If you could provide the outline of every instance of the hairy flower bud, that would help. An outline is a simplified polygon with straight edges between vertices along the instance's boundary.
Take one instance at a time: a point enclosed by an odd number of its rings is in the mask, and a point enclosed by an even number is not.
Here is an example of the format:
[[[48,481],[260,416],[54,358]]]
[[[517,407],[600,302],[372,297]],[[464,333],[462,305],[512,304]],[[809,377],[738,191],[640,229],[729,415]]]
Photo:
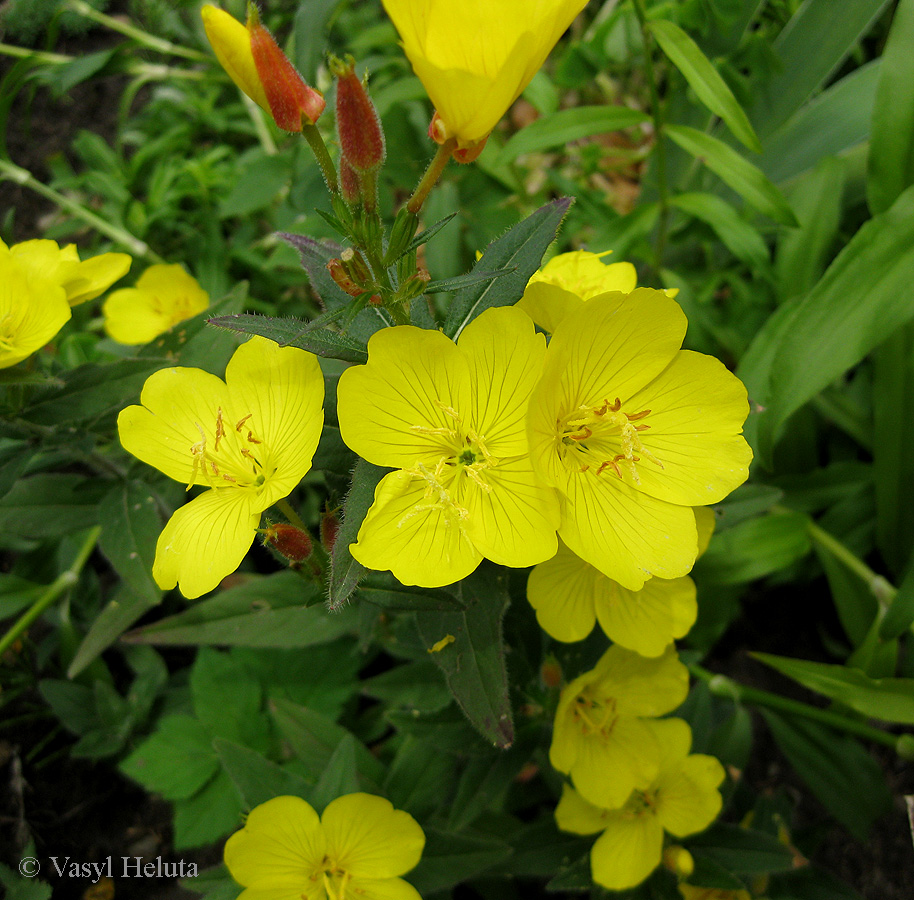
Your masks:
[[[338,286],[346,293],[351,296],[356,297],[364,293],[364,289],[355,282],[349,274],[341,259],[335,258],[326,263],[326,267],[331,277]]]
[[[313,549],[311,538],[305,531],[292,525],[284,523],[274,523],[267,528],[264,534],[264,543],[279,553],[293,564],[299,563],[310,557]]]
[[[358,173],[373,172],[382,165],[385,155],[385,140],[378,114],[362,82],[355,73],[352,56],[344,61],[331,57],[331,68],[337,78],[336,111],[339,140],[343,155],[351,167]]]
[[[353,205],[359,202],[361,196],[359,179],[358,175],[348,162],[345,155],[341,155],[339,164],[340,174],[340,188],[343,198],[348,204]]]

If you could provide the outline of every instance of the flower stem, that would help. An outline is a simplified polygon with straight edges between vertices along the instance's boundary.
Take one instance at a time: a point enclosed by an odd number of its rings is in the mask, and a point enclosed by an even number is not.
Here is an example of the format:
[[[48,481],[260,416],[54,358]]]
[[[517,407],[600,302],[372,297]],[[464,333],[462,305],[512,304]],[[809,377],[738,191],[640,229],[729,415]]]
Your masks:
[[[456,140],[450,139],[441,144],[423,176],[406,205],[408,212],[415,214],[419,212],[432,188],[438,180],[456,147]]]
[[[195,61],[205,61],[210,58],[201,52],[187,48],[157,37],[133,25],[107,15],[97,10],[83,0],[68,0],[66,5],[74,12],[138,42],[138,43],[155,51],[183,57]]]
[[[96,526],[87,532],[85,539],[70,567],[59,575],[45,591],[21,617],[17,620],[0,640],[0,657],[13,644],[42,613],[62,595],[77,583],[82,569],[87,561],[95,546],[101,532],[101,526]]]
[[[898,736],[841,715],[837,713],[783,697],[777,694],[743,685],[726,676],[713,673],[695,663],[688,667],[693,675],[706,683],[712,694],[752,705],[764,707],[796,715],[895,749],[898,742]]]
[[[324,141],[316,125],[303,123],[301,132],[308,142],[322,172],[325,181],[332,194],[339,194],[339,189],[335,166]]]
[[[0,54],[16,58],[28,58],[44,64],[57,65],[65,64],[73,61],[74,57],[48,52],[21,47],[4,43],[0,43]]]
[[[642,31],[644,43],[644,67],[649,89],[655,141],[653,151],[656,158],[656,176],[659,212],[655,249],[654,267],[658,277],[661,270],[667,235],[669,212],[665,141],[663,132],[664,126],[661,106],[652,59],[652,41],[648,27],[642,0],[631,0]]]
[[[133,255],[147,258],[158,263],[165,262],[147,244],[120,228],[111,224],[95,214],[81,204],[67,197],[36,179],[25,169],[6,160],[0,159],[0,178],[6,177],[16,183],[29,188],[49,199],[60,207],[88,224],[117,243],[127,248]]]

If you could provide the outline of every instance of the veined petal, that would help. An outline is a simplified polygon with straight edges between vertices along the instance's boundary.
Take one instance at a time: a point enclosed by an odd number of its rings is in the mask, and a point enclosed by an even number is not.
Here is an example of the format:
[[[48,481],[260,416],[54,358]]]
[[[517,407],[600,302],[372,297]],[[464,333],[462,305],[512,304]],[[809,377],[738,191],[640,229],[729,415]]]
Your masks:
[[[69,262],[62,263],[60,272],[61,282],[66,292],[69,305],[74,306],[96,298],[129,271],[132,261],[128,254],[111,252],[102,254],[83,261]]]
[[[568,642],[583,640],[592,631],[595,621],[594,598],[599,596],[597,583],[606,578],[601,573],[578,557],[560,541],[557,552],[553,558],[536,566],[530,574],[527,586],[527,598],[535,610],[539,624],[549,635],[559,641]]]
[[[408,326],[398,326],[380,330],[369,339],[369,363],[351,367],[341,375],[338,388],[338,414],[343,441],[364,459],[377,465],[408,469],[420,462],[433,468],[441,457],[454,452],[456,419],[467,407],[469,376],[466,360],[455,344],[439,332]]]
[[[153,576],[159,587],[167,590],[179,585],[182,594],[190,600],[216,588],[223,578],[235,571],[252,545],[260,518],[261,510],[251,511],[256,497],[252,492],[226,487],[207,491],[177,510],[166,525],[157,542]]]
[[[453,473],[440,485],[442,493],[436,489],[429,496],[430,482],[403,470],[386,474],[376,489],[374,502],[360,528],[357,543],[350,545],[351,555],[368,568],[391,571],[402,584],[438,587],[456,582],[470,574],[483,558],[469,538],[465,528],[466,511],[450,493],[449,489],[453,483]],[[434,478],[433,472],[426,470],[429,478]]]
[[[605,829],[609,811],[588,802],[567,784],[563,784],[561,799],[555,810],[555,817],[558,828],[563,831],[577,834],[586,835],[597,833]]]
[[[113,292],[106,299],[103,305],[106,331],[114,340],[127,345],[138,345],[147,343],[171,328],[171,322],[148,302],[149,295],[135,288],[125,288]]]
[[[268,113],[270,107],[253,58],[250,35],[245,25],[235,19],[228,13],[214,6],[207,4],[200,10],[207,36],[220,63],[236,85]]]
[[[698,556],[700,557],[708,548],[716,526],[716,516],[713,510],[707,507],[699,506],[694,509],[696,521],[698,540]]]
[[[671,711],[684,701],[688,692],[688,669],[680,662],[674,646],[670,645],[663,654],[654,658],[646,657],[617,645],[612,645],[598,663],[596,669],[599,674],[599,694],[615,698],[617,713],[626,716],[661,716]]]
[[[263,887],[250,887],[241,892],[236,900],[324,900],[325,896],[322,883],[318,882],[310,883],[303,887],[301,881],[294,881],[275,886]]]
[[[261,900],[285,900],[285,892],[297,886],[296,900],[300,900],[313,873],[320,871],[326,848],[326,843],[318,815],[310,805],[300,798],[291,796],[279,796],[258,806],[249,814],[244,828],[231,836],[226,843],[224,853],[225,862],[232,876],[238,883],[258,891],[254,896]]]
[[[457,346],[467,359],[470,375],[470,419],[473,427],[493,457],[499,459],[527,454],[526,416],[531,394],[541,375],[546,348],[544,335],[536,333],[531,319],[515,307],[502,307],[487,310],[468,325],[459,338]]]
[[[323,424],[324,381],[317,357],[310,353],[293,347],[280,347],[272,341],[255,336],[236,350],[226,369],[226,385],[232,400],[232,406],[240,418],[250,416],[241,429],[251,428],[269,452],[274,474],[268,477],[264,485],[262,503],[264,508],[289,494],[309,470],[318,444]]]
[[[632,410],[651,409],[644,421],[650,427],[639,435],[642,444],[664,467],[642,462],[637,468],[641,483],[634,485],[629,467],[621,467],[623,478],[641,491],[676,504],[698,506],[717,502],[746,480],[753,451],[742,436],[742,427],[749,410],[744,385],[715,358],[690,351],[680,351],[670,365],[648,384],[624,402]]]
[[[595,610],[602,629],[612,641],[645,657],[655,657],[663,654],[673,640],[684,636],[691,628],[697,617],[696,589],[693,580],[687,576],[670,580],[658,578],[649,579],[639,591],[631,591],[601,575],[594,585]]]
[[[562,320],[579,309],[583,305],[584,299],[571,289],[546,281],[535,281],[531,278],[517,307],[522,310],[541,328],[551,334]]]
[[[141,406],[129,406],[118,416],[118,431],[122,445],[128,452],[172,478],[185,484],[191,483],[195,470],[192,448],[203,440],[211,447],[215,445],[218,409],[231,409],[229,393],[224,382],[216,376],[199,369],[177,367],[160,370],[148,378],[141,394]]]
[[[635,814],[625,811],[616,811],[609,814],[606,830],[595,843],[591,851],[592,876],[596,883],[613,890],[621,890],[636,886],[646,879],[661,862],[663,841],[663,829],[656,816],[647,813]]]
[[[413,886],[401,878],[370,879],[360,878],[353,878],[349,884],[352,894],[346,896],[354,896],[361,900],[422,900],[421,896]]]
[[[562,505],[562,522],[558,533],[573,552],[628,589],[638,591],[649,577],[678,578],[691,570],[697,551],[697,538],[694,513],[690,507],[674,505],[633,489],[609,472],[600,474],[590,471],[569,479],[566,485],[567,493]]]
[[[425,835],[413,817],[404,811],[395,810],[390,802],[384,798],[363,793],[354,793],[339,797],[328,805],[322,814],[321,821],[327,842],[327,852],[336,861],[338,866],[360,879],[388,879],[404,874],[416,866],[421,857],[425,842]],[[399,892],[390,897],[410,896]]]
[[[554,490],[543,485],[536,477],[526,456],[504,460],[482,472],[479,479],[491,489],[485,490],[465,476],[464,505],[467,510],[466,531],[474,546],[487,558],[499,564],[520,568],[542,562],[554,555],[557,548],[556,530],[560,520],[558,500]]]

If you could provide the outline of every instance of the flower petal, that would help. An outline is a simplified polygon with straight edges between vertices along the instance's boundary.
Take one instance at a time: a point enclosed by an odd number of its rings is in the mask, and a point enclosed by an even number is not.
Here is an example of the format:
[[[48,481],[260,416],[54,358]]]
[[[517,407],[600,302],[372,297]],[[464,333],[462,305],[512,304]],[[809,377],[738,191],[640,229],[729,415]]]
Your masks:
[[[596,667],[599,677],[599,694],[615,698],[617,712],[624,716],[661,716],[673,710],[685,700],[688,692],[688,670],[679,660],[674,646],[670,645],[663,654],[654,658],[649,658],[614,644],[601,658]]]
[[[361,900],[422,900],[421,896],[413,886],[401,878],[368,879],[360,878],[355,878],[349,883],[352,894],[346,896],[354,896]]]
[[[599,571],[582,560],[560,541],[557,552],[553,558],[536,566],[530,574],[527,586],[527,598],[535,610],[539,624],[548,634],[557,640],[567,642],[583,640],[592,631],[595,621],[594,600],[599,590],[597,583],[606,578]]]
[[[116,281],[122,277],[129,271],[132,261],[128,254],[110,252],[82,261],[63,263],[61,267],[62,285],[66,292],[69,305],[74,306],[96,298]]]
[[[298,884],[298,898],[305,891],[312,875],[320,869],[325,852],[326,844],[319,817],[312,807],[300,797],[280,796],[259,805],[249,814],[244,828],[230,837],[226,843],[224,853],[225,862],[233,878],[239,883],[250,888],[277,892],[263,895],[263,899],[285,900],[285,890]]]
[[[661,863],[663,839],[663,829],[656,816],[646,813],[636,815],[626,812],[610,813],[605,831],[595,843],[591,851],[592,876],[596,883],[612,890],[621,890],[637,886]]]
[[[458,506],[460,497],[450,501],[450,506],[438,504],[438,495],[426,496],[429,483],[403,470],[385,475],[376,490],[374,502],[360,528],[357,543],[349,545],[352,555],[365,566],[374,569],[389,569],[402,584],[437,587],[453,583],[470,574],[483,558],[466,534],[464,509]],[[453,472],[449,482],[442,485],[442,490],[447,494],[453,480]]]
[[[446,433],[455,430],[454,414],[467,409],[469,378],[466,360],[455,344],[439,332],[407,326],[398,326],[380,330],[369,339],[369,361],[366,365],[349,367],[341,376],[338,387],[338,414],[343,441],[356,453],[376,465],[407,469],[420,462],[433,468],[442,456],[451,454],[453,441]]]
[[[608,810],[589,803],[567,784],[563,784],[561,799],[555,810],[556,824],[560,830],[576,834],[587,835],[596,833],[605,829]]]
[[[160,588],[167,591],[177,584],[185,597],[193,599],[217,587],[223,578],[235,571],[252,545],[260,518],[261,510],[252,511],[253,492],[227,487],[207,491],[177,510],[166,525],[157,542],[153,576]]]
[[[384,798],[363,793],[354,793],[339,797],[328,805],[322,814],[321,821],[327,840],[328,854],[337,861],[338,866],[360,879],[386,879],[405,874],[418,864],[425,844],[425,835],[413,817],[404,811],[395,810],[390,802]]]

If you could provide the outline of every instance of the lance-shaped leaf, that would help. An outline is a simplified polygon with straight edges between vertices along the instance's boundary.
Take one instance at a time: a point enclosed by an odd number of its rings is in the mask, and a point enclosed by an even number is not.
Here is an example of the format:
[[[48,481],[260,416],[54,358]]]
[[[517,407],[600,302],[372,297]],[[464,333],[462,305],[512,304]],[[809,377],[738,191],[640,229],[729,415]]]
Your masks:
[[[514,741],[514,731],[509,697],[502,630],[502,620],[509,602],[504,574],[494,566],[484,562],[474,573],[457,585],[458,597],[468,604],[462,612],[425,611],[415,613],[419,630],[433,660],[444,673],[450,690],[471,723],[485,738],[497,747],[506,750]]]
[[[781,192],[761,171],[732,148],[719,139],[691,127],[679,125],[667,125],[663,131],[684,150],[702,162],[754,208],[783,225],[794,226],[798,223],[789,205]]]
[[[280,347],[291,346],[311,352],[319,356],[333,358],[356,363],[366,363],[368,358],[367,347],[363,342],[349,335],[323,328],[313,329],[310,323],[291,318],[277,318],[251,314],[239,314],[211,318],[210,324],[230,330],[262,336],[277,343]]]
[[[429,282],[425,289],[424,293],[428,294],[458,291],[481,283],[488,282],[516,271],[516,267],[511,266],[495,271],[478,271],[474,268],[472,272],[464,275],[442,280]]]
[[[446,589],[431,589],[414,586],[403,586],[388,572],[371,572],[359,584],[360,597],[377,606],[390,610],[416,611],[421,609],[436,610],[451,610],[465,608],[465,602]]]
[[[750,150],[760,154],[762,148],[745,112],[739,104],[726,82],[688,34],[671,21],[655,20],[649,26],[651,32],[666,55],[684,76],[702,103],[725,122],[735,136]]]
[[[352,485],[343,508],[342,521],[331,554],[331,575],[329,589],[329,600],[331,609],[337,609],[347,601],[363,576],[368,570],[353,558],[349,550],[349,545],[355,542],[362,523],[374,500],[375,488],[389,470],[360,459],[353,470]]]
[[[530,278],[539,267],[546,250],[555,238],[562,221],[573,200],[564,198],[545,205],[489,245],[472,270],[488,272],[514,267],[515,271],[495,280],[461,289],[453,298],[444,327],[444,333],[456,340],[464,328],[486,309],[513,304],[519,300]]]

